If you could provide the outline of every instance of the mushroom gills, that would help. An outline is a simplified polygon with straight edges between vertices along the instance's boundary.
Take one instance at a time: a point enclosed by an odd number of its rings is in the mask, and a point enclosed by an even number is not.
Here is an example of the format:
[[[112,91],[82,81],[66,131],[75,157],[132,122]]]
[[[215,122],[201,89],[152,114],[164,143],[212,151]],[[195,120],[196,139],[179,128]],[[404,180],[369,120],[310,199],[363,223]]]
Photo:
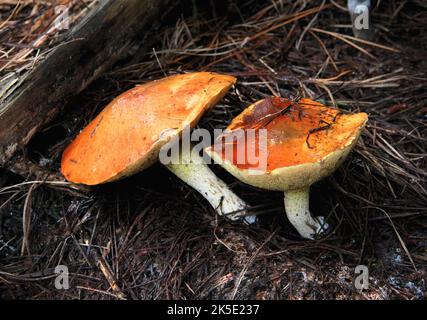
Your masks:
[[[324,216],[313,217],[310,212],[309,207],[309,187],[296,190],[290,190],[285,192],[284,201],[286,214],[289,220],[302,237],[309,239],[314,239],[316,235],[320,235],[328,230],[329,226],[326,222]]]
[[[179,159],[172,159],[171,164],[165,164],[166,168],[168,169],[187,184],[199,192],[211,205],[219,215],[225,216],[233,221],[243,217],[245,222],[251,224],[256,220],[254,216],[244,216],[248,207],[246,203],[240,198],[221,180],[215,175],[197,152],[191,151],[187,148],[180,148]]]

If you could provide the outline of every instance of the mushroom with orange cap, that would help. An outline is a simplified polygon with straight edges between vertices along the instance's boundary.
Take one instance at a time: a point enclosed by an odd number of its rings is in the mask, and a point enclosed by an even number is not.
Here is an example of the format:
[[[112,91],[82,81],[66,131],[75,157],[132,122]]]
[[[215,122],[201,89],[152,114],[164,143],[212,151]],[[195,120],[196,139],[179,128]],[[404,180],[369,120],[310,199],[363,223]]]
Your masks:
[[[324,232],[328,227],[323,217],[312,217],[309,208],[309,189],[312,184],[329,175],[342,163],[354,146],[368,118],[365,113],[345,114],[336,109],[330,108],[309,99],[301,99],[297,102],[287,99],[276,97],[261,100],[251,105],[235,118],[228,127],[224,135],[217,139],[214,145],[206,148],[206,152],[219,164],[241,181],[260,188],[285,192],[284,201],[287,217],[302,237],[309,239],[314,239],[315,235]],[[223,139],[226,135],[238,131],[243,131],[243,135],[232,146],[232,152],[226,152]],[[265,166],[245,161],[248,148],[255,148],[259,161],[265,160]],[[249,130],[260,132],[261,128],[266,130],[266,144],[260,143],[260,134],[248,135]],[[236,161],[240,157],[244,161]]]
[[[65,150],[62,157],[61,166],[62,173],[67,180],[78,184],[95,185],[115,181],[134,174],[148,167],[158,160],[160,150],[179,139],[186,127],[193,128],[204,113],[216,104],[236,81],[235,77],[207,72],[196,72],[167,77],[160,80],[149,82],[129,90],[117,97],[102,110],[80,133]],[[217,178],[205,163],[197,160],[200,156],[193,151],[180,149],[181,154],[174,157],[184,162],[171,162],[165,166],[204,196],[220,215],[244,210],[246,206],[245,202],[232,192],[223,181]],[[233,220],[238,218],[239,213],[228,215]]]

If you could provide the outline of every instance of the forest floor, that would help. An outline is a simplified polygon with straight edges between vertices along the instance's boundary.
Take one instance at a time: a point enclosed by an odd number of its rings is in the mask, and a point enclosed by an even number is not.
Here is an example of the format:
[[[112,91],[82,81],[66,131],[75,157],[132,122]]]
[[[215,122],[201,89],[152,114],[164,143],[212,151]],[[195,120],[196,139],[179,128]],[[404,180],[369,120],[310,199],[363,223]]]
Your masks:
[[[160,165],[156,165],[128,179],[95,188],[86,194],[61,190],[48,182],[35,181],[34,177],[20,177],[5,171],[0,171],[0,299],[357,299],[424,299],[427,290],[427,8],[424,1],[374,1],[371,23],[375,26],[375,36],[370,42],[354,40],[344,1],[233,1],[192,1],[166,14],[142,36],[141,45],[81,94],[72,98],[60,116],[34,138],[25,152],[28,158],[51,171],[58,172],[61,154],[67,144],[113,97],[139,83],[186,71],[208,70],[237,76],[238,82],[219,104],[200,121],[199,126],[211,130],[224,127],[243,109],[258,99],[274,95],[293,98],[301,94],[350,112],[362,111],[369,114],[369,121],[355,149],[343,165],[330,177],[311,187],[311,209],[315,214],[327,216],[334,230],[324,238],[313,241],[302,240],[286,219],[283,207],[283,194],[254,188],[239,182],[216,165],[213,170],[256,210],[259,222],[249,226],[220,218],[203,198]],[[366,265],[369,271],[369,288],[359,292],[353,285],[357,265]],[[54,287],[57,265],[65,265],[70,273],[69,290],[59,290]],[[23,239],[23,224],[28,236]]]

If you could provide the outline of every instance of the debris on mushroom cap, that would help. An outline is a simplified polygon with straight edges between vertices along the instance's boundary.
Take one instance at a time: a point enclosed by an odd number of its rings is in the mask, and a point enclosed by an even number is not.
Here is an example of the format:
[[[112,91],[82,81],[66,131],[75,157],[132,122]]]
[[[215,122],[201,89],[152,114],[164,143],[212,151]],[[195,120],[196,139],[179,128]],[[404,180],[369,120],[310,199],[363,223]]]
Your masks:
[[[93,185],[109,182],[131,175],[149,166],[157,160],[159,150],[165,144],[181,133],[184,125],[194,126],[205,111],[209,109],[216,104],[236,81],[235,77],[207,72],[192,73],[172,76],[136,87],[120,95],[104,108],[101,112],[75,139],[64,151],[61,163],[61,171],[67,180],[77,183]]]
[[[354,144],[367,120],[366,113],[344,114],[336,109],[330,108],[309,99],[300,99],[298,103],[284,98],[273,97],[261,100],[251,105],[235,118],[227,128],[229,134],[243,128],[245,132],[249,129],[267,129],[267,143],[266,148],[256,148],[257,157],[267,159],[266,172],[254,175],[249,172],[259,164],[244,162],[237,162],[236,159],[245,159],[248,146],[259,146],[258,135],[244,135],[245,144],[234,143],[232,153],[226,153],[224,148],[212,146],[206,150],[214,159],[241,180],[250,184],[264,188],[281,191],[302,185],[309,185],[330,174],[339,164],[343,160]],[[222,144],[224,140],[218,139],[216,143]],[[274,175],[278,181],[273,181]]]
[[[328,224],[323,216],[315,217],[311,215],[309,208],[309,189],[311,185],[334,171],[350,152],[367,120],[367,115],[363,113],[348,115],[309,99],[302,99],[297,102],[281,98],[275,97],[261,100],[253,104],[236,117],[228,127],[228,131],[217,139],[214,145],[206,149],[207,153],[218,163],[240,180],[256,187],[284,192],[284,201],[287,218],[303,238],[312,239],[328,230]],[[253,155],[258,161],[253,163]]]

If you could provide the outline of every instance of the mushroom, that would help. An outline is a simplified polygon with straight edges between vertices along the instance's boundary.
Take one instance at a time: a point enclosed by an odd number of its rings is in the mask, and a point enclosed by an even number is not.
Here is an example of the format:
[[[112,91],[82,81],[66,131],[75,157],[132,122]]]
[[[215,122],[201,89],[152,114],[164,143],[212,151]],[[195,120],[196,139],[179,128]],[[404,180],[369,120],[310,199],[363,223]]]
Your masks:
[[[368,118],[367,114],[363,113],[351,114],[344,114],[336,109],[329,108],[317,102],[307,99],[300,99],[298,103],[284,98],[273,97],[261,100],[251,105],[235,118],[227,128],[226,135],[240,130],[244,132],[239,141],[232,145],[232,152],[225,152],[223,140],[224,136],[217,139],[213,145],[205,149],[206,153],[238,179],[246,183],[260,188],[284,192],[284,201],[287,217],[302,237],[313,240],[315,236],[329,229],[324,217],[312,217],[309,208],[309,189],[312,184],[329,175],[342,163],[354,146]],[[258,164],[250,164],[244,161],[248,148],[255,148],[258,155],[259,161],[265,160],[264,168]],[[259,135],[248,135],[250,129],[255,130],[266,129],[266,145],[261,145]],[[236,161],[240,156],[243,161]]]
[[[148,167],[157,161],[162,148],[168,149],[174,142],[180,138],[186,128],[193,128],[204,113],[216,104],[236,81],[235,77],[207,72],[198,72],[172,76],[140,85],[123,93],[106,106],[80,133],[64,151],[61,163],[61,172],[68,181],[86,185],[98,185],[118,180],[134,174]],[[178,163],[172,162],[165,165],[168,169],[206,198],[219,215],[228,214],[230,219],[235,220],[240,216],[237,212],[246,208],[245,202],[232,192],[223,181],[217,178],[197,153],[181,147],[180,154],[171,159],[176,161],[178,156],[184,161]]]

